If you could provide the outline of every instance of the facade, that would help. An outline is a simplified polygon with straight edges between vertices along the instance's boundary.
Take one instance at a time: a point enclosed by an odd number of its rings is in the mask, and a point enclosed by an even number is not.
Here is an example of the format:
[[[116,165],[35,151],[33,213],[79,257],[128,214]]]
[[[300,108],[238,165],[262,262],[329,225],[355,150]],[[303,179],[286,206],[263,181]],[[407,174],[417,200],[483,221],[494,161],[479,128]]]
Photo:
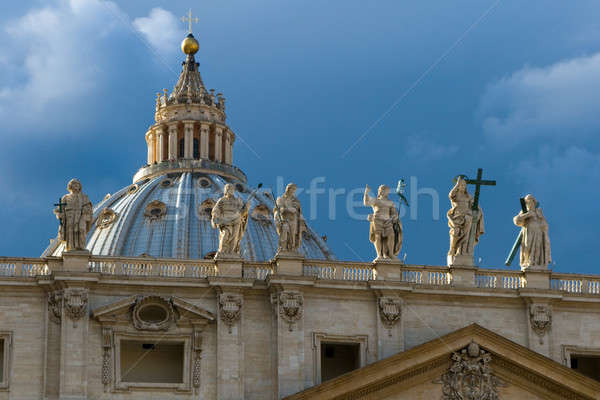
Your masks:
[[[521,270],[481,269],[469,263],[469,244],[457,246],[447,266],[406,265],[394,259],[397,239],[372,263],[337,261],[325,242],[310,227],[289,222],[284,215],[292,207],[298,218],[302,211],[293,200],[293,186],[286,200],[249,187],[243,172],[232,164],[235,135],[226,124],[225,99],[204,87],[194,56],[199,46],[191,34],[181,43],[186,59],[174,91],[157,95],[155,122],[146,133],[148,164],[136,173],[132,184],[107,197],[86,214],[87,198],[72,187],[57,210],[63,234],[55,239],[39,258],[0,258],[0,400],[9,399],[262,399],[600,399],[600,276],[554,273],[543,265],[528,265]],[[373,207],[372,236],[375,244],[389,232],[401,240],[401,225],[388,225],[380,214],[391,207],[384,198],[364,198]],[[477,206],[468,211],[473,199],[454,191],[451,235],[457,235],[465,213],[477,223]],[[531,243],[534,230],[546,223],[539,209],[535,227],[518,220],[529,232],[523,243]],[[78,248],[69,238],[85,233],[85,249]],[[226,192],[235,189],[234,198],[227,198]]]

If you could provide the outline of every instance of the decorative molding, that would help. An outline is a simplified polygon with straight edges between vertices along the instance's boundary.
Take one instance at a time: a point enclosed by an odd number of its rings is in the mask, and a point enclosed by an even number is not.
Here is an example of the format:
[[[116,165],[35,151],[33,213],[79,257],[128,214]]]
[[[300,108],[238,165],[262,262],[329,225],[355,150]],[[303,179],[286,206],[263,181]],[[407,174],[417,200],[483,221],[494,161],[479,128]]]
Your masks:
[[[73,321],[73,327],[76,328],[77,326],[77,321],[83,317],[87,313],[88,307],[88,289],[78,289],[68,288],[63,293],[64,307],[64,311],[66,315]]]
[[[194,357],[192,371],[192,385],[196,388],[200,387],[201,381],[201,363],[202,339],[201,330],[195,328],[193,332],[192,344],[194,353]]]
[[[552,309],[550,305],[544,304],[530,304],[529,309],[529,313],[531,326],[533,331],[538,335],[540,340],[540,344],[543,344],[543,336],[551,329],[552,321]]]
[[[107,391],[112,381],[113,376],[112,372],[112,361],[113,339],[113,332],[112,328],[104,327],[102,329],[102,344],[103,350],[102,373],[102,382],[105,387],[105,391]]]
[[[302,319],[303,315],[303,297],[302,293],[295,291],[281,291],[277,297],[277,303],[278,313],[282,320],[286,321],[290,332],[291,332],[296,323]]]
[[[3,341],[3,357],[0,361],[2,364],[2,375],[0,375],[0,390],[5,391],[9,391],[10,382],[11,376],[12,357],[13,331],[0,331],[0,337]]]
[[[146,330],[153,331],[168,330],[175,318],[175,312],[173,308],[172,302],[170,299],[157,296],[138,297],[132,311],[132,322],[134,327],[139,330]],[[144,318],[143,312],[149,308],[156,308],[158,312],[163,312],[164,317],[160,319],[152,319]]]
[[[97,218],[96,226],[100,229],[104,229],[112,225],[118,216],[118,214],[111,209],[109,208],[104,208],[99,214]]]
[[[48,293],[48,316],[51,321],[57,324],[60,324],[61,320],[63,300],[62,291],[56,291]]]
[[[395,297],[391,297],[383,296],[378,299],[378,306],[380,319],[383,324],[388,330],[389,337],[392,336],[392,329],[396,323],[400,321],[401,317],[402,299]]]
[[[497,387],[501,385],[500,380],[494,375],[490,364],[492,359],[491,354],[480,348],[478,344],[472,341],[469,345],[458,352],[453,353],[451,357],[452,363],[447,372],[442,375],[440,380],[435,383],[442,383],[442,400],[499,400]]]
[[[241,295],[229,293],[221,293],[219,296],[219,312],[221,320],[228,326],[229,333],[232,333],[232,327],[241,317],[242,299]]]

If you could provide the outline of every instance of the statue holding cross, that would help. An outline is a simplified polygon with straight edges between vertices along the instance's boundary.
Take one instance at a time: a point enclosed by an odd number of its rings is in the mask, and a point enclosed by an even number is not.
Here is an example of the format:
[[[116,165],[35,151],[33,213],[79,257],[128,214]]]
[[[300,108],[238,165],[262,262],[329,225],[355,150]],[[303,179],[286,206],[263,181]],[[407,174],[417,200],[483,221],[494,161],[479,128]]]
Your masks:
[[[450,248],[448,253],[447,262],[449,266],[456,265],[465,265],[469,266],[474,265],[474,247],[478,242],[480,237],[484,232],[484,225],[482,209],[479,205],[480,187],[483,185],[495,185],[496,181],[486,180],[482,180],[482,171],[481,167],[478,171],[476,179],[470,179],[463,175],[459,175],[455,180],[455,185],[450,192],[449,196],[451,203],[451,208],[447,214],[450,231]],[[476,187],[474,197],[467,191],[467,184],[472,184]]]

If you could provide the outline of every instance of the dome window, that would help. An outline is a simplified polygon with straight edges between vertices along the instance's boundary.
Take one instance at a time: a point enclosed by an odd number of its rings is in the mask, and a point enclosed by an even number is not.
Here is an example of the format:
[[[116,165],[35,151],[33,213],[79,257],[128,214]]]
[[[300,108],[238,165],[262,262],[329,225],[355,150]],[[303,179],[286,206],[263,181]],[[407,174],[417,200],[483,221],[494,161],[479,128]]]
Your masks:
[[[215,255],[216,255],[216,251],[211,251],[213,252],[209,252],[204,255],[203,259],[207,260],[211,260],[214,259]]]
[[[103,229],[108,227],[114,222],[117,217],[117,215],[113,210],[109,208],[104,208],[106,209],[102,210],[98,216],[97,220],[97,224],[98,228]]]
[[[205,199],[200,205],[198,210],[200,218],[209,219],[211,218],[212,210],[214,206],[215,202],[211,199]]]
[[[173,182],[172,180],[167,178],[160,182],[161,187],[166,188],[172,186]]]
[[[127,193],[129,194],[133,194],[133,193],[137,192],[138,188],[139,188],[137,184],[133,184],[127,189]]]
[[[162,202],[158,200],[154,200],[147,205],[145,209],[144,215],[151,221],[155,221],[163,217],[166,213],[166,205]]]
[[[201,188],[208,188],[211,186],[211,182],[208,178],[204,177],[203,177],[198,180],[198,183]]]
[[[240,183],[236,183],[235,185],[236,191],[241,192],[239,193],[244,193],[245,191],[245,190],[244,186]]]
[[[252,211],[251,212],[251,217],[255,220],[265,223],[270,223],[271,221],[271,210],[267,206],[263,204],[259,204],[258,206],[254,207]]]

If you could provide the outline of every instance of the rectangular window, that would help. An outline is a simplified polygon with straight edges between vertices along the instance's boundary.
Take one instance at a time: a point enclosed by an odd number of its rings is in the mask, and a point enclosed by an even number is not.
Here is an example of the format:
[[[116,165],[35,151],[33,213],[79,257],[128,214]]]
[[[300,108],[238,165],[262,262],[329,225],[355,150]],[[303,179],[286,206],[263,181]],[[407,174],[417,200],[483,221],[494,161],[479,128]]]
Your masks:
[[[120,369],[122,382],[141,383],[153,383],[158,384],[162,383],[175,384],[179,384],[184,383],[184,342],[158,342],[158,343],[135,340],[121,340],[120,345]]]
[[[570,357],[571,368],[593,379],[600,381],[600,356],[584,355],[586,356],[573,354]]]
[[[333,343],[321,342],[321,383],[356,369],[360,367],[360,343]]]
[[[9,387],[9,383],[11,363],[11,354],[12,336],[12,332],[0,331],[0,390],[7,390]]]

